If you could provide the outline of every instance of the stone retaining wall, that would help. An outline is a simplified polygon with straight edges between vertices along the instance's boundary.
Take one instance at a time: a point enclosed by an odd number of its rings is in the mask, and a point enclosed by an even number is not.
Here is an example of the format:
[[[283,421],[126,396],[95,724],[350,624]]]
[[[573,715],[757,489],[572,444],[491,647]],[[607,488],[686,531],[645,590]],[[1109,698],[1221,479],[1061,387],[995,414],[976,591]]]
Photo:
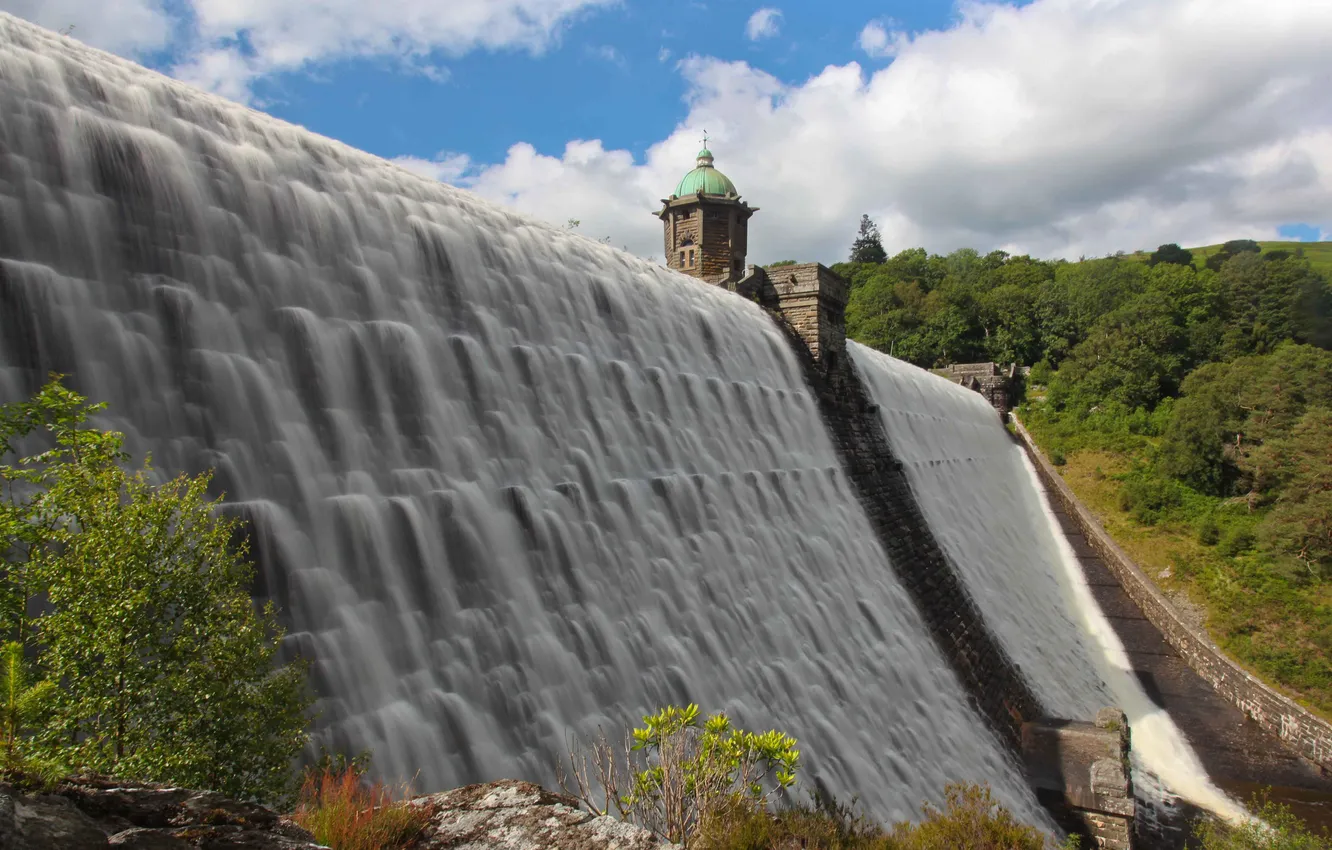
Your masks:
[[[1127,594],[1188,664],[1221,695],[1232,702],[1266,730],[1290,743],[1295,750],[1324,769],[1332,769],[1332,725],[1256,679],[1226,655],[1205,635],[1187,624],[1166,597],[1105,531],[1099,522],[1077,498],[1034,443],[1025,428],[1014,418],[1018,434],[1048,491],[1083,531],[1089,543],[1105,562]]]

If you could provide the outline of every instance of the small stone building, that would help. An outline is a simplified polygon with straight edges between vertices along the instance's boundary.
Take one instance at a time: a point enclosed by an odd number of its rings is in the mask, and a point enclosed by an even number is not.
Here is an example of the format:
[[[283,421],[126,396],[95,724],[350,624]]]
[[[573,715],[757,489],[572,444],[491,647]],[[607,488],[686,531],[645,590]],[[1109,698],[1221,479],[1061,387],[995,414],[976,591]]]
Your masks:
[[[986,363],[952,364],[941,370],[941,374],[982,395],[1002,415],[1006,415],[1011,408],[1015,398],[1018,369],[1015,363],[1006,369],[993,362]]]

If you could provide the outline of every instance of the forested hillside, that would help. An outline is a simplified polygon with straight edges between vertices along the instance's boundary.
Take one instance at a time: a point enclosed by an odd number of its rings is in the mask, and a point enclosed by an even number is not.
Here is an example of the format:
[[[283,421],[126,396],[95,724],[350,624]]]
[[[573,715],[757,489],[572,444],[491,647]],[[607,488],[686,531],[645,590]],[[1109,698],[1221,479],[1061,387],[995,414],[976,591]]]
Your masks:
[[[1325,256],[1325,245],[1268,247],[1246,239],[1191,252],[1170,244],[1150,253],[1068,262],[963,250],[944,256],[909,249],[881,262],[847,262],[834,268],[853,284],[847,319],[849,336],[924,367],[984,359],[1033,366],[1021,415],[1082,498],[1103,516],[1111,532],[1166,589],[1195,601],[1215,640],[1258,673],[1326,714],[1332,714],[1332,328],[1332,285],[1309,258]]]

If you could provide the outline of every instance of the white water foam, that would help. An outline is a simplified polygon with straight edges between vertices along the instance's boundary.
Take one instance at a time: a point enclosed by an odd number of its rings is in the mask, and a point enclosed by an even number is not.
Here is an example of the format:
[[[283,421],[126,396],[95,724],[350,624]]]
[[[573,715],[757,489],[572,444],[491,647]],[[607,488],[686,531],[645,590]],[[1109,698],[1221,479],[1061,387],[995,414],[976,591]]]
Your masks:
[[[1244,817],[1243,809],[1212,784],[1198,758],[1168,714],[1152,702],[1137,679],[1122,645],[1094,599],[1074,554],[1056,520],[1028,458],[1004,428],[996,412],[983,397],[947,379],[855,343],[848,346],[879,407],[888,437],[903,464],[932,529],[963,577],[986,621],[1025,675],[1046,708],[1057,716],[1089,720],[1101,706],[1114,705],[1124,710],[1132,728],[1135,778],[1140,793],[1171,793],[1228,818]]]

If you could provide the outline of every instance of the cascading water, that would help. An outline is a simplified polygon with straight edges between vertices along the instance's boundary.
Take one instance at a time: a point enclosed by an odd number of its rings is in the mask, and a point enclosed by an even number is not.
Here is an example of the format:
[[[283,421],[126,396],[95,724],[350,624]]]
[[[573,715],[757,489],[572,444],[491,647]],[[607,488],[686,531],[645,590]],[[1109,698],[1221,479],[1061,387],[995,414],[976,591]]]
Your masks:
[[[787,343],[759,309],[739,298],[568,233],[537,224],[337,144],[0,14],[0,402],[25,397],[50,369],[110,409],[102,424],[126,431],[131,449],[168,473],[214,467],[231,506],[250,521],[265,588],[286,610],[292,647],[312,659],[325,744],[373,751],[379,771],[433,788],[510,775],[549,782],[570,730],[618,729],[660,703],[688,700],[797,735],[813,772],[838,796],[858,796],[876,816],[901,818],[952,780],[988,781],[1024,818],[1042,817],[1019,776],[976,716],[926,633],[852,494]]]
[[[879,408],[885,431],[934,534],[961,575],[989,627],[994,631],[1049,713],[1067,718],[1092,718],[1101,706],[1121,706],[1131,722],[1136,780],[1150,803],[1166,789],[1227,817],[1242,817],[1242,809],[1215,787],[1169,715],[1150,701],[1138,682],[1121,644],[1088,591],[1079,565],[1053,518],[1029,460],[1004,428],[995,410],[982,396],[944,378],[850,341],[849,352]]]

